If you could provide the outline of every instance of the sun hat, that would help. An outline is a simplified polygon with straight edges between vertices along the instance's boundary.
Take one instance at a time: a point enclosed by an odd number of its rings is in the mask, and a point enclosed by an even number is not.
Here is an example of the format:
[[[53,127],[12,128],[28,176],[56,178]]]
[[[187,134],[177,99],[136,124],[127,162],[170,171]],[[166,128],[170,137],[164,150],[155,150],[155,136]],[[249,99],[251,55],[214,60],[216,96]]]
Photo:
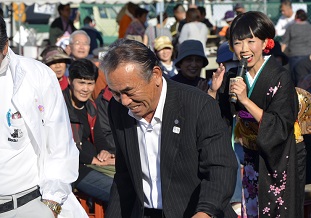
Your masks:
[[[224,63],[230,61],[236,61],[237,59],[234,53],[230,50],[228,41],[224,41],[219,47],[217,51],[217,55],[216,62],[219,63]]]
[[[199,56],[203,58],[203,67],[207,66],[209,62],[204,52],[204,50],[203,46],[201,42],[197,40],[186,40],[181,44],[179,45],[178,56],[176,60],[175,61],[175,66],[178,67],[180,66],[182,60],[187,57],[193,55]]]
[[[173,47],[172,42],[168,36],[161,36],[157,38],[154,41],[154,49],[157,51],[159,51],[165,48],[169,48],[173,49]]]
[[[42,62],[47,65],[55,61],[59,61],[62,60],[66,63],[71,63],[71,59],[61,47],[57,46],[50,46],[48,47],[42,51],[41,55],[42,59]]]
[[[225,15],[223,19],[224,20],[228,22],[233,20],[235,16],[235,12],[231,10],[230,11],[226,11]]]

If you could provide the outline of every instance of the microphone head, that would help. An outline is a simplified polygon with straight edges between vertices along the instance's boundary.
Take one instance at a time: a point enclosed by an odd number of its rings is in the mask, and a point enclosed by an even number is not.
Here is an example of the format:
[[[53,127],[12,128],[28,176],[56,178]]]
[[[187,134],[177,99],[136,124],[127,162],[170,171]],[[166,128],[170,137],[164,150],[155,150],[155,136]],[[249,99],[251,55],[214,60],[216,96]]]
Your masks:
[[[239,63],[239,66],[245,68],[247,67],[247,63],[248,63],[246,58],[242,58]]]

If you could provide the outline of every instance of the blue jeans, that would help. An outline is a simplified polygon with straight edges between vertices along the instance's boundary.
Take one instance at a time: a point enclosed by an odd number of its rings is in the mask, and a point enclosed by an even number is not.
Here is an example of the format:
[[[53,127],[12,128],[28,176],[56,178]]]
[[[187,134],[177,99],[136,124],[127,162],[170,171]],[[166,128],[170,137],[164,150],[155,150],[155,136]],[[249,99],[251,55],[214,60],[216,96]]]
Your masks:
[[[295,66],[299,63],[299,61],[309,56],[307,55],[305,56],[295,56],[289,57],[289,61],[290,71],[292,77],[293,83],[294,81],[295,86],[297,86],[298,80],[302,78],[298,78],[299,75],[296,75],[294,70]]]
[[[102,173],[95,170],[93,170],[87,174],[77,185],[76,187],[78,190],[95,198],[101,200],[105,202],[108,202],[110,193],[110,190],[114,179]]]

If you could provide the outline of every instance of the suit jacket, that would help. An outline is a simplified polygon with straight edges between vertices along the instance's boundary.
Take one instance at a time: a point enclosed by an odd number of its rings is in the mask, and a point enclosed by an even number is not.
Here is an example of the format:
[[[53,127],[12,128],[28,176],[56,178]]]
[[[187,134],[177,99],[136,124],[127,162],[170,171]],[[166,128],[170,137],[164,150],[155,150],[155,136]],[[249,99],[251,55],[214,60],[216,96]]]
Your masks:
[[[237,162],[230,141],[228,128],[222,119],[217,101],[197,88],[178,83],[167,79],[167,94],[163,112],[160,160],[163,213],[166,218],[192,217],[199,210],[218,217],[237,217],[229,203],[234,190],[237,171]],[[108,208],[105,215],[109,218],[128,217],[138,218],[143,217],[144,203],[144,197],[142,181],[142,174],[137,133],[137,123],[135,119],[128,115],[128,109],[112,99],[109,106],[109,116],[116,146],[116,171]],[[179,134],[173,132],[173,126],[177,126],[181,129]]]
[[[62,21],[61,17],[57,17],[52,23],[50,27],[49,34],[50,44],[53,45],[57,42],[57,39],[63,35],[67,30],[67,29],[70,25],[72,31],[68,33],[70,33],[70,34],[76,30],[76,28],[74,26],[72,21],[70,19],[68,22],[67,27],[65,30],[63,27]]]

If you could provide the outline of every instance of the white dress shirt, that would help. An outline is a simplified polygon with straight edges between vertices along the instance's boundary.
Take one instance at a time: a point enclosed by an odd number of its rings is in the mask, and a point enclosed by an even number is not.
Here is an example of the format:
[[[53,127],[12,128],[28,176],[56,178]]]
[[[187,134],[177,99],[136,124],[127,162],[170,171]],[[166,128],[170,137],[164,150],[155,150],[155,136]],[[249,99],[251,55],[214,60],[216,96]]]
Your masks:
[[[275,27],[276,32],[276,36],[280,36],[280,37],[284,35],[286,31],[286,29],[289,25],[293,23],[295,18],[295,14],[294,12],[292,16],[288,18],[282,15],[279,19]]]
[[[162,209],[162,197],[161,184],[160,161],[161,137],[162,118],[164,105],[166,97],[167,89],[167,85],[166,80],[162,77],[163,85],[158,105],[155,112],[154,116],[149,124],[144,118],[140,118],[133,115],[129,109],[128,114],[136,119],[138,124],[137,127],[138,138],[139,144],[140,156],[143,178],[143,189],[145,197],[144,206],[149,208]]]

